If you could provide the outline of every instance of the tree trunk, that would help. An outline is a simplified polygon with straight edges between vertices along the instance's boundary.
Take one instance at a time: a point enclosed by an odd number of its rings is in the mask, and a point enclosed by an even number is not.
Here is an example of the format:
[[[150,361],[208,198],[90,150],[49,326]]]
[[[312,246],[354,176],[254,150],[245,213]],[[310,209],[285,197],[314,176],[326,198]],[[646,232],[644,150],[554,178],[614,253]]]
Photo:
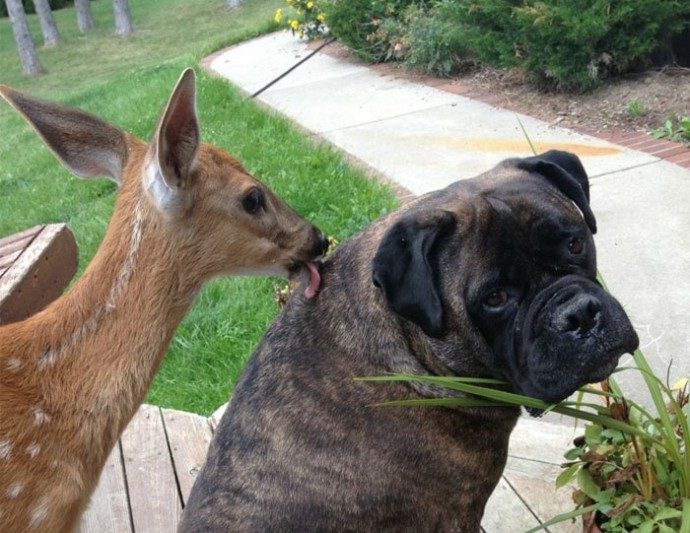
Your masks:
[[[244,2],[244,0],[226,0],[226,4],[228,8],[233,8],[241,6]]]
[[[129,7],[128,0],[113,0],[113,9],[115,20],[116,35],[126,35],[133,32],[133,26]]]
[[[93,17],[90,4],[90,0],[75,0],[74,2],[77,15],[77,21],[79,30],[83,33],[91,29],[95,26],[95,21]]]
[[[29,75],[35,75],[44,72],[43,68],[39,61],[35,46],[32,39],[23,5],[21,0],[5,0],[6,5],[15,39],[16,44],[22,66],[25,73]]]
[[[59,34],[54,17],[51,10],[48,0],[33,0],[36,12],[38,16],[44,40],[44,47],[54,47],[58,45],[60,40]]]

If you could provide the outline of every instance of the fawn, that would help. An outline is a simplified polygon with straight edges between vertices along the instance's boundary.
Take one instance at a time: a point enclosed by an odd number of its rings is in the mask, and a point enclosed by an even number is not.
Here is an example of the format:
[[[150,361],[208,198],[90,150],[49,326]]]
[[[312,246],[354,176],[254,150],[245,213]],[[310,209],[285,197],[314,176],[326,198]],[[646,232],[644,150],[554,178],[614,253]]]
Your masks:
[[[84,112],[29,97],[0,85],[0,94],[31,125],[61,163],[78,177],[108,176],[121,186],[103,243],[83,275],[66,294],[29,319],[0,327],[0,530],[54,532],[73,530],[90,496],[112,447],[144,398],[176,328],[206,280],[220,274],[266,274],[305,278],[305,295],[313,296],[321,280],[315,262],[327,248],[327,238],[243,169],[239,161],[217,148],[201,142],[196,106],[194,70],[184,70],[159,119],[152,141],[147,143]]]

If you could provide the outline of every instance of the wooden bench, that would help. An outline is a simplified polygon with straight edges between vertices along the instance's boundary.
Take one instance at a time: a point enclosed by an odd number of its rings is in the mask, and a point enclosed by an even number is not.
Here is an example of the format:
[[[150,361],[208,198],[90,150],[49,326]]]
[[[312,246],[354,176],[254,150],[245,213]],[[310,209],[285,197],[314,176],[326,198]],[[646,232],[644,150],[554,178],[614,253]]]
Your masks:
[[[0,325],[21,320],[41,310],[60,295],[76,273],[78,260],[78,249],[73,234],[65,224],[50,224],[36,226],[16,234],[0,239]]]

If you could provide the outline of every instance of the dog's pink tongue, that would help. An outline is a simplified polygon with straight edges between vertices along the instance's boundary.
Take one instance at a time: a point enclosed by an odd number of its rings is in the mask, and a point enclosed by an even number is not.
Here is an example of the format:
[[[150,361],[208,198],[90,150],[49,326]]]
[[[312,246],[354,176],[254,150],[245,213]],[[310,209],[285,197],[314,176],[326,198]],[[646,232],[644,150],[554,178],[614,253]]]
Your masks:
[[[309,299],[314,297],[318,291],[320,285],[321,279],[320,274],[318,270],[318,266],[313,261],[305,263],[309,273],[309,283],[304,293],[305,297]]]

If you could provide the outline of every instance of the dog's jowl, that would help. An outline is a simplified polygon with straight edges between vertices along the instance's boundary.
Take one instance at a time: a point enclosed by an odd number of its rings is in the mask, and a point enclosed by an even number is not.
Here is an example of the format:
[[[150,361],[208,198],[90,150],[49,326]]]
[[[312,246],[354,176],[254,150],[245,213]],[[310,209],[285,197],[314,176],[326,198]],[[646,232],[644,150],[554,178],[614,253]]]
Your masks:
[[[577,156],[554,151],[533,158],[508,160],[483,175],[424,196],[375,223],[345,243],[321,266],[322,290],[313,300],[296,293],[269,329],[246,368],[212,442],[206,464],[195,484],[183,518],[181,531],[335,531],[379,532],[478,531],[484,507],[504,468],[509,437],[520,411],[516,408],[478,408],[474,409],[370,407],[384,401],[433,397],[444,392],[415,383],[378,383],[354,381],[355,377],[399,373],[453,376],[500,377],[515,391],[551,402],[562,400],[584,384],[604,379],[614,369],[620,356],[637,348],[638,339],[621,305],[596,283],[595,218],[590,208],[588,178]]]

